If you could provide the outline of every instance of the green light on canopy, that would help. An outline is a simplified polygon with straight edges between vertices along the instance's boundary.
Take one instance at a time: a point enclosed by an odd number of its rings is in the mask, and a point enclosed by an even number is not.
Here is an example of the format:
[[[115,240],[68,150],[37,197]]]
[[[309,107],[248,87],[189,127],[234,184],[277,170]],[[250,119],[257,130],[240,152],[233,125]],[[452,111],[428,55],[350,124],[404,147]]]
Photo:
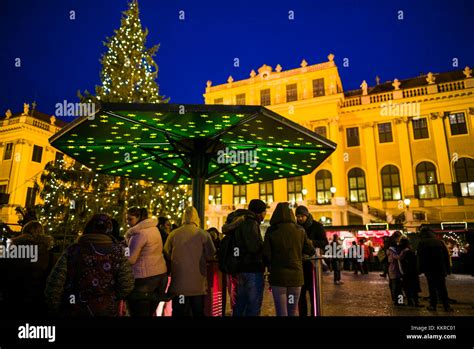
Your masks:
[[[334,151],[336,144],[297,124],[263,107],[257,106],[210,105],[184,105],[185,114],[179,113],[183,105],[165,104],[103,104],[97,109],[103,124],[84,116],[75,120],[50,139],[51,144],[80,163],[101,173],[126,174],[131,178],[159,180],[164,183],[181,184],[200,183],[193,191],[194,201],[198,206],[204,196],[201,183],[219,184],[231,183],[244,184],[283,178],[282,172],[288,175],[302,175],[311,173]],[[218,153],[227,149],[235,152],[219,159]],[[132,161],[125,161],[125,154],[134,151]]]

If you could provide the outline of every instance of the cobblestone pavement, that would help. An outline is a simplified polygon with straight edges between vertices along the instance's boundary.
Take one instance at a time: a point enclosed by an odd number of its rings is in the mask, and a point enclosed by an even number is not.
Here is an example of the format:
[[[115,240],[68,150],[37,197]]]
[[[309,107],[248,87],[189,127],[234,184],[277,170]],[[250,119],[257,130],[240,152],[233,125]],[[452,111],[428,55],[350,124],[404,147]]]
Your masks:
[[[448,296],[458,302],[452,305],[454,312],[447,313],[442,310],[442,306],[438,305],[438,312],[427,311],[428,300],[422,297],[428,297],[428,288],[425,277],[421,275],[420,280],[422,292],[420,294],[423,308],[403,307],[395,307],[391,305],[390,293],[388,287],[388,280],[379,276],[380,272],[372,272],[367,275],[355,275],[349,271],[343,271],[342,276],[343,285],[334,285],[333,280],[333,273],[328,273],[323,275],[323,316],[474,316],[474,277],[467,275],[451,275],[447,277]],[[275,311],[272,296],[266,284],[262,312],[262,316],[275,316]]]

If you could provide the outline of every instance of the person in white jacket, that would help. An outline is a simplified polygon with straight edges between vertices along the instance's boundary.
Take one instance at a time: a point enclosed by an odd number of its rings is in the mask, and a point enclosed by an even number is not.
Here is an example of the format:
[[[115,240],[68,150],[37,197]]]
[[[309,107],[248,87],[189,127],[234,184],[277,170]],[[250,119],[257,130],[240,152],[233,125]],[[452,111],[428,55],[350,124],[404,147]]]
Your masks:
[[[160,233],[157,227],[157,219],[148,218],[148,211],[144,208],[133,207],[127,210],[127,223],[131,228],[126,232],[125,237],[128,244],[129,252],[128,259],[132,266],[133,273],[135,278],[135,287],[130,296],[128,303],[131,316],[152,316],[156,309],[158,304],[158,300],[165,292],[167,284],[167,269],[165,260],[163,254],[163,245]]]

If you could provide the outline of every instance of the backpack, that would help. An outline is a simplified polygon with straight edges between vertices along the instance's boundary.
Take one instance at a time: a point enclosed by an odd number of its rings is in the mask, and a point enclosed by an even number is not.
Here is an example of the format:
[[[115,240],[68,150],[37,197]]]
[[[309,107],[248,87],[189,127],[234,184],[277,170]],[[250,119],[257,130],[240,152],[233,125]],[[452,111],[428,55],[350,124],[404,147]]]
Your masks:
[[[92,244],[88,245],[84,245],[76,243],[71,246],[67,249],[68,261],[67,274],[65,284],[65,290],[63,297],[64,315],[71,316],[117,316],[119,303],[115,296],[115,279],[119,271],[120,258],[123,252],[119,245],[114,244],[108,253],[101,253],[97,252]],[[70,296],[74,295],[74,303],[70,303]]]
[[[218,262],[219,270],[224,273],[230,274],[234,274],[238,272],[241,260],[239,250],[237,246],[236,239],[236,231],[234,230],[225,235],[225,236],[220,243],[220,248],[218,252]]]

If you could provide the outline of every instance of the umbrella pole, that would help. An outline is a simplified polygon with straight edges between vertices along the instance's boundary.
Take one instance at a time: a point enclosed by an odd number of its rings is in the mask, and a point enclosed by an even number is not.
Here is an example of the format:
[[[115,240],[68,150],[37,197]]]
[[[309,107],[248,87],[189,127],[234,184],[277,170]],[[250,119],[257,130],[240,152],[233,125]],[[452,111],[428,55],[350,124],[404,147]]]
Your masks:
[[[196,209],[200,219],[201,228],[204,228],[204,222],[205,218],[204,214],[205,210],[205,178],[199,177],[194,177],[192,181],[192,199],[193,205]]]
[[[193,205],[196,209],[200,219],[201,224],[201,228],[204,228],[205,216],[205,184],[208,173],[208,169],[210,158],[208,152],[208,140],[195,139],[193,143],[193,150],[190,161],[192,180],[192,199]]]

